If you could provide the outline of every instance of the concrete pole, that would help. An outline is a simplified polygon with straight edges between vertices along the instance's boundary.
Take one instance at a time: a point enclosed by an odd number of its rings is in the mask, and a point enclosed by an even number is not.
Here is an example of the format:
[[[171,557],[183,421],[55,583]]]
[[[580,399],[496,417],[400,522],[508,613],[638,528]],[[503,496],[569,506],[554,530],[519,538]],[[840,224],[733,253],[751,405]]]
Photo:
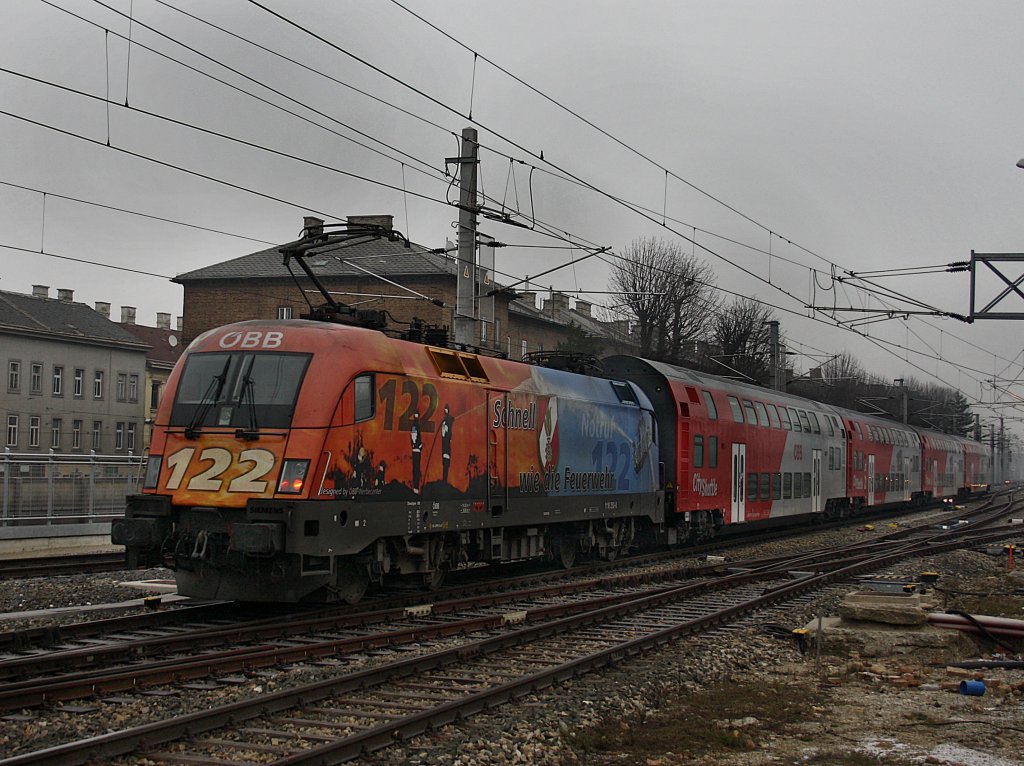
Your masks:
[[[779,322],[774,320],[766,322],[769,326],[770,332],[770,365],[772,389],[778,391],[784,390],[781,384],[782,377],[780,353],[779,352]]]
[[[476,250],[477,228],[477,167],[479,163],[479,147],[476,129],[467,127],[462,130],[461,155],[458,159],[460,166],[459,176],[460,186],[460,208],[458,238],[458,264],[456,306],[454,320],[454,338],[456,345],[469,346],[474,344],[476,321]]]

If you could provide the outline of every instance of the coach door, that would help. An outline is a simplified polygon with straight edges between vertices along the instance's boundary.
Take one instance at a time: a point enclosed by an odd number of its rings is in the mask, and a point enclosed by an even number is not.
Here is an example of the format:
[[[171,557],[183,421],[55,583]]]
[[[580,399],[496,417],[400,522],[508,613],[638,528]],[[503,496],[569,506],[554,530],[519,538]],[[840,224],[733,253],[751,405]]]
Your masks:
[[[911,498],[911,459],[908,457],[903,457],[902,464],[903,500],[908,502]]]
[[[875,506],[875,455],[871,454],[867,456],[867,485],[868,489],[867,498],[867,506]]]
[[[495,516],[503,514],[507,506],[507,478],[508,428],[501,422],[496,423],[493,413],[508,411],[509,401],[507,393],[496,391],[489,391],[487,413],[488,420],[487,427],[487,509],[490,514]],[[495,407],[496,402],[500,402],[500,409]]]
[[[817,513],[821,512],[822,508],[821,466],[822,464],[822,450],[818,449],[812,449],[812,471],[811,478],[812,512]]]
[[[745,522],[745,509],[746,499],[745,495],[746,485],[746,444],[732,444],[732,483],[731,506],[731,523]]]

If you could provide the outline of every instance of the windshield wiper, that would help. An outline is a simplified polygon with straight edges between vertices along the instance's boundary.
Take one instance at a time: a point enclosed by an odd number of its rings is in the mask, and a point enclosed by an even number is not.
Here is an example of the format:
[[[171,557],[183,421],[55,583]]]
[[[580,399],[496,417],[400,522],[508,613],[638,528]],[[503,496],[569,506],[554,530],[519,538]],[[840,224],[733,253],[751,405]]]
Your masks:
[[[199,428],[205,420],[207,414],[219,398],[227,377],[227,372],[232,358],[228,356],[220,374],[213,377],[206,391],[200,401],[197,411],[184,431],[185,438],[193,439],[198,436]]]
[[[240,428],[236,430],[236,437],[245,439],[254,440],[259,438],[255,399],[254,392],[254,384],[252,379],[247,372],[243,378],[239,404],[246,400],[248,405],[247,409],[248,417],[248,429],[242,429]]]

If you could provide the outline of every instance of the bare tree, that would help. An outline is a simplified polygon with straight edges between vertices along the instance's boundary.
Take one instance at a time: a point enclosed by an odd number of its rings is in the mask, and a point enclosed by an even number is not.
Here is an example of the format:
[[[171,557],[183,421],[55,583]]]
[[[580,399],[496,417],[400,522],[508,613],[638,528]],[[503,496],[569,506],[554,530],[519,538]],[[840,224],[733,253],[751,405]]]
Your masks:
[[[652,237],[645,237],[633,241],[624,251],[623,258],[616,262],[610,280],[610,289],[616,293],[618,300],[635,316],[640,356],[677,363],[684,359],[687,342],[699,338],[709,317],[714,313],[717,303],[713,291],[714,274],[705,262],[685,253],[679,244]]]
[[[737,297],[729,304],[722,306],[711,321],[713,340],[720,353],[713,357],[735,373],[764,385],[769,384],[771,379],[771,330],[768,322],[776,321],[775,312],[769,307],[748,297]],[[728,374],[728,370],[718,369],[719,374]]]

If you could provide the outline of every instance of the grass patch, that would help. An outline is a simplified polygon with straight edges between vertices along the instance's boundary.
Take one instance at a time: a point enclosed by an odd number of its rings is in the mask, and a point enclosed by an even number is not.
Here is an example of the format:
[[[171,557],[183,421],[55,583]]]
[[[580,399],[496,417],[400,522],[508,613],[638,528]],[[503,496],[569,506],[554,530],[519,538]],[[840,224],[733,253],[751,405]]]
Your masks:
[[[995,594],[986,596],[962,596],[960,608],[972,614],[1006,617],[1016,619],[1024,619],[1024,597],[1010,595]]]
[[[811,707],[823,703],[825,692],[805,685],[791,686],[781,682],[747,682],[735,680],[721,682],[694,692],[683,692],[651,701],[650,707],[635,716],[607,718],[594,727],[574,733],[572,743],[585,764],[587,754],[628,753],[640,764],[669,752],[679,755],[700,756],[715,752],[751,750],[762,744],[770,733],[777,732],[812,715]],[[757,718],[757,724],[732,726],[727,723],[747,718]]]

